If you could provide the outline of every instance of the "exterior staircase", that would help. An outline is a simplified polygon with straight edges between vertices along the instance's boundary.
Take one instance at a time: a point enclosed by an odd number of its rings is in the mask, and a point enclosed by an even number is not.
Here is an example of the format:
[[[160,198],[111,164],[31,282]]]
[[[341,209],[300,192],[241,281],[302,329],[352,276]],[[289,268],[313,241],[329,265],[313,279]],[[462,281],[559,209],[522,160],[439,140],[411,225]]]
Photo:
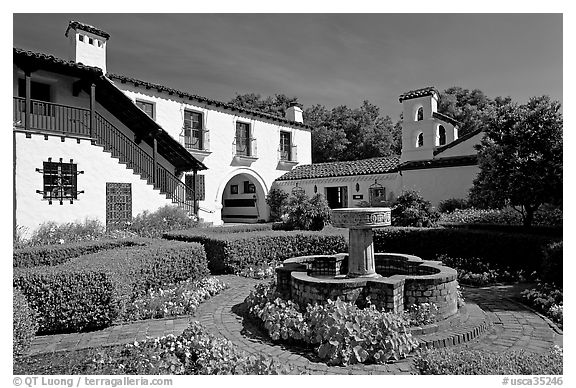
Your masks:
[[[14,128],[22,128],[61,135],[91,138],[95,145],[103,147],[105,151],[132,170],[175,204],[190,214],[194,214],[194,190],[179,179],[167,169],[154,161],[153,157],[100,114],[96,111],[94,128],[90,129],[90,110],[81,108],[35,100],[31,100],[31,107],[30,122],[26,124],[26,102],[24,98],[14,97],[13,112]]]

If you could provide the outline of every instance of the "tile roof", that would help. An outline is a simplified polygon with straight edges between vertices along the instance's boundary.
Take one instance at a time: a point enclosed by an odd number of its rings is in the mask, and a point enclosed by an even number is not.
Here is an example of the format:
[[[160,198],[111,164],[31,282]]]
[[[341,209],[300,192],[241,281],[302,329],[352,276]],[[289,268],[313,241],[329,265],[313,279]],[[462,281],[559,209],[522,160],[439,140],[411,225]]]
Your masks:
[[[374,158],[352,161],[333,162],[304,165],[297,166],[290,171],[278,178],[277,181],[321,178],[347,176],[364,175],[391,173],[396,171],[401,157],[396,155],[395,156]]]
[[[18,48],[13,48],[14,62],[20,62],[24,61],[29,62],[35,62],[43,64],[50,65],[54,67],[58,67],[64,70],[73,70],[92,73],[95,75],[102,75],[102,71],[100,68],[86,65],[72,61],[65,60],[51,55],[39,52],[34,52]]]
[[[477,165],[478,163],[477,155],[468,155],[464,156],[457,156],[425,160],[408,161],[403,163],[398,166],[398,170],[402,171],[409,170],[415,170],[435,168],[451,167],[464,166]]]
[[[240,107],[234,105],[211,99],[162,85],[141,80],[117,74],[108,73],[106,76],[111,79],[120,81],[122,83],[131,83],[137,86],[141,86],[147,89],[154,89],[158,91],[174,95],[191,100],[223,108],[261,118],[265,118],[270,120],[284,123],[289,125],[307,129],[311,129],[312,128],[308,125],[289,120],[283,117],[273,115],[266,113]]]
[[[410,91],[404,93],[399,96],[399,103],[405,100],[426,96],[431,95],[435,94],[433,93],[439,94],[438,90],[436,88],[432,87],[426,87],[424,88],[418,89]]]
[[[77,29],[83,30],[105,38],[107,41],[110,37],[110,34],[96,27],[80,22],[71,20],[66,30],[65,35],[66,36],[68,36],[68,33],[71,28],[76,30]]]

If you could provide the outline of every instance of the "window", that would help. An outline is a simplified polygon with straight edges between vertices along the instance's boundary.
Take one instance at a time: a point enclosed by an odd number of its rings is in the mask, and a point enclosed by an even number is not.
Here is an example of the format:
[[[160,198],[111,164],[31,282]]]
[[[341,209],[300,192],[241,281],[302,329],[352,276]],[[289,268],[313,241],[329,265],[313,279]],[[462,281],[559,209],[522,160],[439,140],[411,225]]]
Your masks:
[[[424,133],[421,133],[418,135],[416,147],[422,147],[424,145],[423,134]]]
[[[184,141],[186,149],[193,149],[202,150],[204,149],[203,138],[203,122],[201,113],[189,111],[184,111]]]
[[[89,44],[92,45],[94,44],[94,42],[93,38],[89,38]]]
[[[84,35],[80,34],[78,36],[79,41],[84,42]]]
[[[438,131],[438,145],[440,145],[441,146],[446,144],[446,132],[445,128],[441,125],[440,124]]]
[[[255,193],[256,191],[255,185],[253,184],[249,181],[244,181],[243,183],[244,189],[244,193]]]
[[[51,101],[51,88],[49,84],[47,84],[35,81],[31,81],[31,94],[30,99],[37,100],[49,102]],[[18,79],[18,96],[22,98],[26,98],[26,83],[25,79]]]
[[[238,122],[236,124],[236,154],[238,155],[251,156],[251,149],[250,145],[251,141],[250,134],[250,126],[248,123]]]
[[[154,103],[140,100],[136,100],[136,105],[142,110],[150,117],[153,119],[155,118],[154,111]]]
[[[284,161],[293,161],[292,156],[293,158],[292,152],[291,137],[291,133],[282,131],[280,133],[280,159]]]
[[[417,111],[416,120],[417,121],[419,121],[423,120],[423,108],[421,107],[419,107]]]
[[[51,85],[35,81],[31,81],[31,94],[30,99],[35,100],[31,104],[31,113],[35,115],[50,116],[55,116],[55,107],[53,106],[35,101],[51,102]],[[22,98],[26,98],[26,79],[18,79],[18,96]],[[22,111],[25,111],[25,104],[21,104]]]
[[[205,175],[196,174],[196,200],[205,200]],[[194,186],[193,183],[194,174],[185,174],[186,196],[186,200],[192,200],[192,194]]]
[[[62,200],[70,200],[77,199],[78,192],[77,189],[77,165],[74,163],[52,162],[49,158],[49,162],[43,162],[43,170],[36,170],[43,173],[43,191],[36,191],[39,193],[43,194],[43,198],[49,200],[50,205],[53,199],[62,202]]]

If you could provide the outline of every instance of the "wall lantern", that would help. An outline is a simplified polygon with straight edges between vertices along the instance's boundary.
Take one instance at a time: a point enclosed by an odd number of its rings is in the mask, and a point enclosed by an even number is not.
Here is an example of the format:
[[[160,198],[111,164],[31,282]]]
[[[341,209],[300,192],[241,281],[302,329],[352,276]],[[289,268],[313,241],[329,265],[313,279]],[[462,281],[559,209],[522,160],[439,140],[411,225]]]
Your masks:
[[[296,186],[292,189],[291,193],[294,194],[301,194],[305,193],[305,190],[303,188],[299,187],[298,183],[296,183]]]
[[[359,192],[360,191],[360,187],[359,183],[356,183],[355,188],[356,188],[356,192]]]
[[[314,185],[314,192],[316,195],[318,188],[317,190],[317,185]]]

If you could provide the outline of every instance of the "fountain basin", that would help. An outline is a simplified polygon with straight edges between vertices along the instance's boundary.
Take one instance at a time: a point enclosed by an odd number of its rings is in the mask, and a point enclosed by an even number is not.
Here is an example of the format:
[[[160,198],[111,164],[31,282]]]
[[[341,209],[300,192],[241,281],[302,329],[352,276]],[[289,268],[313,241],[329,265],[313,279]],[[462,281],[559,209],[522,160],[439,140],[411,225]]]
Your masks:
[[[392,253],[374,253],[375,272],[380,276],[374,278],[364,277],[346,277],[348,254],[308,256],[298,257],[285,260],[282,267],[277,268],[277,289],[286,297],[303,306],[307,304],[324,303],[327,299],[336,300],[337,298],[360,305],[366,305],[368,300],[377,307],[389,311],[400,313],[413,304],[434,303],[438,308],[439,319],[445,319],[457,312],[457,272],[438,261],[427,261],[411,255]]]

